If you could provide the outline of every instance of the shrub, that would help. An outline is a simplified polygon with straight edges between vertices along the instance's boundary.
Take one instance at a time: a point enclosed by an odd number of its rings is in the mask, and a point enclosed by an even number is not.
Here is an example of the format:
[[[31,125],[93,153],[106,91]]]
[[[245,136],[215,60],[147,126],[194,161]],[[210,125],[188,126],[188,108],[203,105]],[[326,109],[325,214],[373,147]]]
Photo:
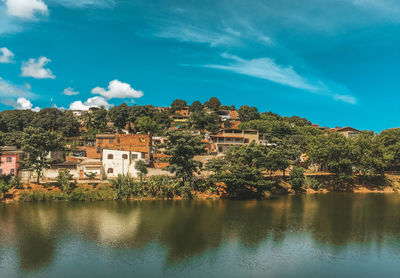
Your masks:
[[[300,167],[293,167],[293,168],[290,173],[289,181],[292,186],[293,189],[297,191],[298,190],[303,186],[305,182],[304,171],[305,171],[304,168]]]
[[[65,200],[69,197],[65,193],[58,191],[48,191],[38,190],[34,190],[32,191],[26,191],[21,193],[19,197],[19,200],[23,202],[31,202],[35,201],[37,202],[52,201],[56,201]]]
[[[116,197],[116,192],[111,188],[107,186],[100,186],[96,189],[85,187],[86,188],[80,187],[78,187],[72,191],[69,195],[69,200],[74,201],[104,201],[115,200],[117,196]]]
[[[317,179],[310,177],[305,177],[304,189],[305,188],[309,188],[315,190],[319,190],[321,188],[321,184]]]

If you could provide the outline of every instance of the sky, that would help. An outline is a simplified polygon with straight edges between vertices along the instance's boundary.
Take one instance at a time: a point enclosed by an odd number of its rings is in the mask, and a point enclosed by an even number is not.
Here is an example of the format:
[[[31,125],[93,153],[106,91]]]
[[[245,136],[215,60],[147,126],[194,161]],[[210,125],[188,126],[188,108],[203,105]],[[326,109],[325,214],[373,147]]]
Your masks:
[[[255,106],[261,111],[270,111],[285,116],[298,115],[322,126],[351,126],[359,129],[379,131],[400,126],[400,113],[398,108],[400,85],[399,67],[400,57],[400,1],[393,0],[201,0],[0,0],[0,110],[17,109],[40,109],[53,106],[70,109],[87,109],[92,106],[105,106],[109,108],[122,103],[142,105],[169,106],[174,99],[185,99],[189,104],[197,99],[203,102],[214,96],[224,104],[239,107],[244,104]]]

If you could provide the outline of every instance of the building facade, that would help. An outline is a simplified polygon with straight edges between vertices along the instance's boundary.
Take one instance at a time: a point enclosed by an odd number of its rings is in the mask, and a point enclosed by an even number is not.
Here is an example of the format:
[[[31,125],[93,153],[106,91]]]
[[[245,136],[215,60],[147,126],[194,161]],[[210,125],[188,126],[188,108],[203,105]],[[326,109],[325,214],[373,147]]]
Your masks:
[[[96,141],[95,146],[91,147],[86,147],[85,151],[86,153],[86,157],[94,159],[98,159],[102,158],[103,149],[116,150],[125,151],[140,152],[146,159],[151,160],[151,153],[152,139],[150,135],[146,134],[98,134],[96,137]]]
[[[219,133],[214,135],[210,135],[210,143],[214,145],[215,153],[221,153],[226,152],[229,148],[233,146],[238,146],[253,143],[258,143],[259,137],[259,133],[257,130],[249,129],[244,130],[238,129],[224,129]]]
[[[138,177],[138,172],[135,168],[136,161],[143,160],[147,163],[146,158],[143,152],[125,151],[109,149],[103,149],[102,158],[102,162],[106,177],[109,178],[114,178],[121,174],[125,175],[129,175],[133,177]]]
[[[17,176],[19,174],[20,166],[20,161],[23,157],[24,153],[20,150],[13,146],[6,146],[1,149],[0,154],[0,175],[13,175]]]

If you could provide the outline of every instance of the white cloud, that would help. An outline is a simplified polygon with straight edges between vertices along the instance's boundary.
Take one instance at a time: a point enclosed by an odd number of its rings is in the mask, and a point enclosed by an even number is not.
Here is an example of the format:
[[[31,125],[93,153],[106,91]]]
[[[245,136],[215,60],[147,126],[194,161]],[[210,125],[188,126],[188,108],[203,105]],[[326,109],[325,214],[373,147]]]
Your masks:
[[[0,98],[3,99],[17,97],[31,97],[35,95],[27,89],[20,87],[14,85],[5,80],[0,77]]]
[[[331,96],[335,100],[342,101],[347,103],[356,104],[356,98],[347,94],[341,94],[335,93],[322,82],[320,81],[311,81],[301,76],[290,66],[285,66],[279,65],[272,59],[267,57],[248,60],[236,56],[225,54],[223,54],[223,57],[232,61],[232,62],[223,65],[217,64],[205,65],[205,67],[212,68],[234,72],[240,74],[268,80],[282,85],[304,90],[314,93]]]
[[[83,104],[82,101],[76,101],[70,104],[70,105],[69,109],[72,110],[85,110],[85,111],[92,107],[102,107],[108,108],[112,106],[112,104],[108,103],[106,99],[102,97],[98,96],[95,96],[95,97],[87,99]]]
[[[31,77],[39,79],[54,79],[55,77],[50,69],[46,68],[44,68],[45,65],[51,61],[51,60],[46,57],[41,56],[37,59],[31,58],[27,61],[22,63],[21,71],[22,71],[21,75],[24,77]]]
[[[14,100],[9,99],[5,100],[2,101],[3,104],[11,106],[15,109],[20,110],[27,110],[40,111],[40,108],[38,107],[34,107],[33,109],[33,105],[32,102],[28,99],[24,97],[19,97],[16,101]]]
[[[0,49],[0,63],[11,63],[14,56],[13,52],[11,52],[8,48],[4,47],[3,47],[1,48]]]
[[[93,94],[100,95],[107,99],[118,98],[139,98],[143,96],[143,92],[142,91],[138,91],[132,88],[130,84],[121,82],[118,80],[114,80],[110,82],[109,81],[108,90],[105,89],[100,87],[95,87],[97,88],[92,89],[91,93]]]
[[[79,92],[74,90],[73,88],[69,87],[65,89],[64,89],[62,93],[64,95],[71,96],[80,94],[79,93]]]
[[[38,13],[46,15],[49,13],[47,5],[41,0],[6,0],[7,13],[12,16],[15,16],[20,18],[29,19],[34,19],[36,14]]]

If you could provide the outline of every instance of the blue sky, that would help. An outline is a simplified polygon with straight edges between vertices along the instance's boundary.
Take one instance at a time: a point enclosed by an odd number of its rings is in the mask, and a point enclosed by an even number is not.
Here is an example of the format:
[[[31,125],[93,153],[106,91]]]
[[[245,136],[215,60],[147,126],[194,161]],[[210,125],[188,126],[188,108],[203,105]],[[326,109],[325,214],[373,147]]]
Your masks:
[[[52,106],[84,109],[90,106],[117,105],[123,102],[167,106],[177,97],[191,102],[195,100],[205,101],[216,95],[224,104],[240,106],[244,104],[257,106],[260,111],[271,111],[287,116],[298,115],[325,126],[351,126],[361,129],[380,131],[387,128],[400,126],[398,107],[400,85],[398,70],[400,58],[400,2],[393,0],[305,0],[301,1],[275,0],[201,0],[128,1],[106,0],[0,0],[0,109],[38,109]]]

